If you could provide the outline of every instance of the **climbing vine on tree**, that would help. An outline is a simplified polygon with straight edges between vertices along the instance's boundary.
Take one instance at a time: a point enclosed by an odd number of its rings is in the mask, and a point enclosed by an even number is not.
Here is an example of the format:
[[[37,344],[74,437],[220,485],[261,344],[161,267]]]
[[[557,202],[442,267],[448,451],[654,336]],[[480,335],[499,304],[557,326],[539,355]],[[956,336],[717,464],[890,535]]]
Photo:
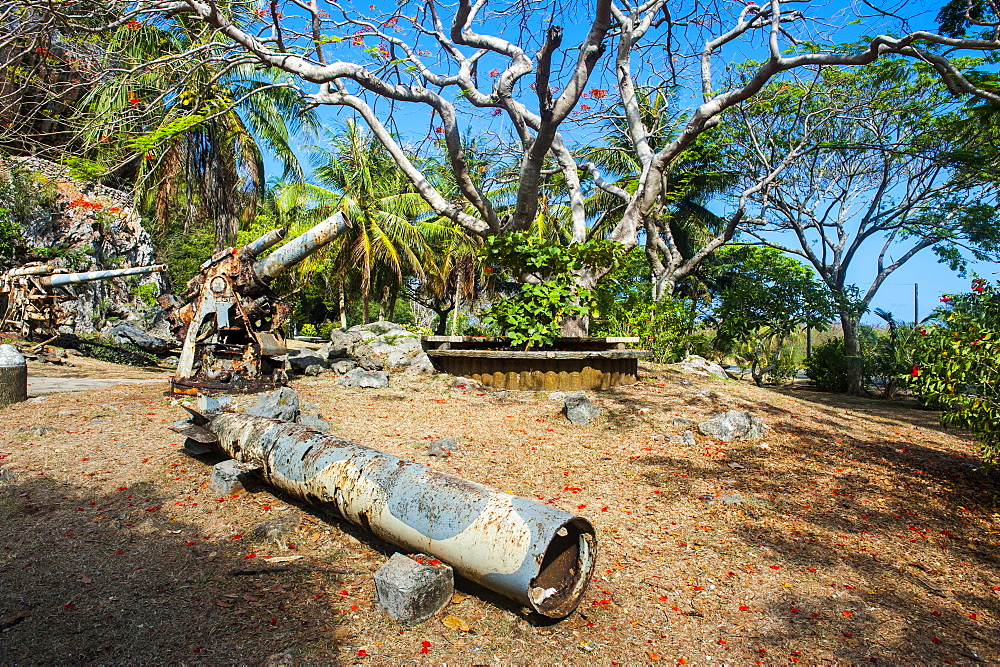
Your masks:
[[[1000,459],[1000,282],[991,286],[984,279],[975,278],[969,293],[943,296],[941,300],[945,305],[937,310],[933,318],[934,323],[918,329],[914,344],[913,363],[910,375],[912,389],[924,403],[944,409],[939,418],[943,424],[967,428],[981,438],[985,460],[995,463]]]

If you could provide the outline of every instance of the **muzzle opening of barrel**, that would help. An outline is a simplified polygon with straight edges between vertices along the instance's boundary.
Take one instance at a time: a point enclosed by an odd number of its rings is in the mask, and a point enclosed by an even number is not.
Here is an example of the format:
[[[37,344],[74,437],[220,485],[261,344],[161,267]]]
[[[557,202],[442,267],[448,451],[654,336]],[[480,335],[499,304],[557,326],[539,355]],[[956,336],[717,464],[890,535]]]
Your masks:
[[[556,531],[545,552],[537,576],[531,583],[529,599],[534,610],[546,616],[559,618],[569,615],[579,604],[591,580],[595,564],[595,540],[594,529],[588,521],[579,516],[564,524]]]

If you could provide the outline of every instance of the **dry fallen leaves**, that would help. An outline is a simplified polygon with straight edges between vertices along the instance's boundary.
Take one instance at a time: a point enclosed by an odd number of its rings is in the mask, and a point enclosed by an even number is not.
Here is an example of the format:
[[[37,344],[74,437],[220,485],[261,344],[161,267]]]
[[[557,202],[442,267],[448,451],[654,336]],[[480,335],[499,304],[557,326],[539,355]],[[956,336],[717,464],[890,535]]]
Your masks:
[[[463,632],[467,632],[471,630],[471,627],[468,622],[461,618],[453,615],[449,615],[441,619],[442,624],[450,629]]]

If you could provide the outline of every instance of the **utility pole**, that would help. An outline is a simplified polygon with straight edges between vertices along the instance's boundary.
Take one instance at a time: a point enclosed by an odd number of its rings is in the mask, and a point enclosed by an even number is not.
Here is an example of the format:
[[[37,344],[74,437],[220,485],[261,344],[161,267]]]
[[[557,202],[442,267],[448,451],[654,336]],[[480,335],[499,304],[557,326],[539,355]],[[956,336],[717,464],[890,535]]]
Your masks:
[[[918,311],[918,284],[914,282],[914,327],[918,324],[919,320]]]

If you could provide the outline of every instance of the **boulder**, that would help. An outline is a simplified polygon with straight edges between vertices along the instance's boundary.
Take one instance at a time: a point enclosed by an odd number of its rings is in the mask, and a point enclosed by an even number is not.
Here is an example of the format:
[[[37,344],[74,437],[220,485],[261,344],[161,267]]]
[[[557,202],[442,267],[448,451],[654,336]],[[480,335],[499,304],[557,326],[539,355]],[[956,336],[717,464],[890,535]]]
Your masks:
[[[114,341],[121,344],[131,344],[145,351],[156,354],[164,353],[171,349],[174,345],[169,341],[149,333],[129,324],[124,323],[116,325],[110,329],[109,334]]]
[[[335,373],[339,375],[343,375],[358,367],[357,363],[355,361],[348,359],[342,359],[333,363],[330,368]]]
[[[696,355],[690,355],[679,364],[680,369],[704,375],[710,375],[722,379],[729,379],[729,376],[722,366]]]
[[[737,439],[760,438],[764,436],[766,425],[761,421],[745,411],[730,410],[725,412],[717,414],[698,425],[698,429],[704,435],[726,443]]]
[[[429,456],[447,457],[458,448],[458,444],[456,440],[450,436],[446,436],[433,441],[428,445],[427,454]]]
[[[327,358],[317,351],[308,349],[300,349],[298,350],[290,350],[287,356],[288,363],[291,370],[300,373],[305,373],[310,366],[319,366],[321,370],[327,366]]]
[[[317,412],[306,414],[300,414],[296,423],[320,432],[326,432],[330,431],[330,424]]]
[[[246,410],[246,414],[255,415],[286,421],[295,421],[299,414],[299,403],[297,393],[289,387],[282,387],[277,390],[259,395],[257,402],[250,408]]]
[[[372,371],[368,371],[362,368],[355,368],[338,379],[338,384],[343,387],[364,388],[382,388],[388,386],[388,373],[382,370]]]
[[[587,425],[600,414],[600,409],[593,406],[585,392],[581,391],[567,392],[564,399],[564,413],[570,422],[577,425]]]
[[[358,365],[367,370],[372,371],[379,371],[384,370],[386,366],[385,361],[372,347],[366,344],[362,344],[356,347],[353,355]]]
[[[408,367],[407,368],[407,373],[424,373],[428,374],[435,373],[436,371],[430,358],[425,352],[420,352],[419,354],[412,358]]]

